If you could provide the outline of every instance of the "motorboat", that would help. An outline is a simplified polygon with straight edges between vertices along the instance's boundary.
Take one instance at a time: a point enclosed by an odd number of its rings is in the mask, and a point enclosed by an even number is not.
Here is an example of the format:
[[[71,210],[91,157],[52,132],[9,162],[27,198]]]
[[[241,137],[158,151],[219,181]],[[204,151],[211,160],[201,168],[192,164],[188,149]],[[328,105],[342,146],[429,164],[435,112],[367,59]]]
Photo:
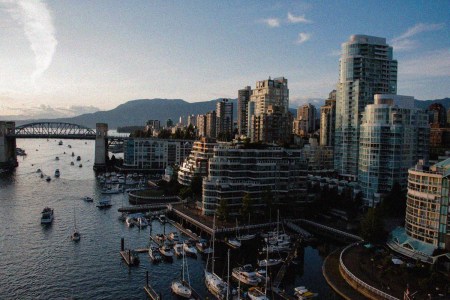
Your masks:
[[[217,274],[206,271],[205,272],[205,284],[209,291],[215,296],[219,299],[224,299],[226,296],[227,291],[228,287],[227,283],[218,276]]]
[[[103,194],[116,194],[120,193],[118,189],[117,188],[105,187],[104,187],[101,192]]]
[[[137,224],[139,227],[140,228],[144,228],[148,226],[149,224],[147,220],[144,216],[142,216],[137,218]]]
[[[178,242],[179,241],[179,237],[178,232],[172,232],[168,235],[168,239],[174,242]]]
[[[126,225],[129,227],[133,227],[136,223],[136,221],[134,217],[130,216],[128,216],[125,221]]]
[[[70,164],[72,167],[74,164],[73,160]]]
[[[60,140],[58,144],[59,145],[63,145],[63,141]]]
[[[313,298],[318,296],[318,294],[310,291],[304,286],[300,286],[295,288],[294,289],[294,293],[298,300],[308,300],[313,299]]]
[[[71,156],[74,157],[74,152],[72,152]]]
[[[81,236],[78,230],[77,231],[76,227],[71,235],[71,239],[74,241],[79,241]]]
[[[256,287],[250,287],[247,293],[249,299],[250,298],[252,300],[269,300],[269,299],[266,295],[261,289],[262,288]]]
[[[152,261],[156,263],[156,262],[160,262],[162,259],[161,255],[157,246],[152,245],[152,246],[149,247],[148,253]]]
[[[164,235],[165,234],[156,234],[155,239],[156,237],[156,240],[160,242],[164,242],[166,238]]]
[[[82,198],[85,202],[93,202],[94,199],[92,197],[86,196]]]
[[[261,282],[261,278],[258,277],[253,269],[251,265],[243,265],[245,266],[234,268],[232,271],[232,276],[237,280],[244,284],[252,286],[256,286]]]
[[[42,172],[40,168],[38,168],[36,172],[39,173],[41,173]]]
[[[68,148],[72,148],[72,147],[69,143]]]
[[[82,164],[79,164],[79,168],[83,167],[82,166]]]
[[[59,159],[58,155],[57,157],[56,155],[55,160],[58,161]]]
[[[41,219],[41,224],[51,224],[53,220],[54,216],[54,211],[53,209],[49,207],[45,207],[41,213],[42,214]]]
[[[77,156],[76,160],[79,161],[81,160],[81,157],[79,156]]]
[[[192,290],[188,284],[184,281],[180,280],[174,280],[171,285],[171,288],[172,292],[181,297],[190,299],[192,294]]]
[[[200,239],[196,244],[196,247],[199,252],[203,254],[211,254],[213,249],[208,246],[208,241],[204,239]]]
[[[256,236],[256,234],[244,234],[246,235],[241,235],[236,238],[237,240],[243,242],[241,241],[246,241],[254,239]]]
[[[195,256],[197,255],[197,251],[195,247],[192,245],[191,241],[187,240],[185,240],[183,244],[183,249],[187,255],[191,255]]]
[[[173,257],[174,253],[171,247],[166,243],[164,244],[159,249],[160,252],[165,258],[169,259]]]
[[[241,247],[241,242],[239,241],[235,238],[230,238],[227,242],[228,245],[233,248],[236,249]]]
[[[55,172],[54,176],[56,177],[60,177],[60,173],[59,169],[56,169]]]
[[[162,216],[161,214],[158,218],[161,224],[165,224],[167,221],[167,220],[166,216],[162,214]]]
[[[274,259],[270,258],[272,259],[265,259],[258,261],[258,266],[261,267],[270,267],[278,265],[282,263],[284,261],[280,258],[281,259]]]
[[[51,177],[49,176],[47,176],[46,179],[47,182],[50,182],[51,181]]]
[[[110,208],[112,206],[110,198],[105,197],[105,198],[100,199],[98,204],[97,207],[101,209]]]
[[[175,255],[180,256],[183,254],[183,244],[178,242],[179,243],[175,243],[173,247],[174,249]]]

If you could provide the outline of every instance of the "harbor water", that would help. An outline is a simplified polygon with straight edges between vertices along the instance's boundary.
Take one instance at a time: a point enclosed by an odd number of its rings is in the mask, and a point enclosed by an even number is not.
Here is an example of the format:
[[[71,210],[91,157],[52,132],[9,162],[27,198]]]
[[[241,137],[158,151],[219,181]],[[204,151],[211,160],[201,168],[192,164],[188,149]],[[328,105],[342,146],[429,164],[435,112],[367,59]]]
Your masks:
[[[179,278],[181,273],[181,259],[175,259],[171,262],[153,264],[146,253],[140,254],[140,267],[128,268],[119,256],[120,238],[125,238],[125,248],[148,248],[150,229],[127,228],[118,218],[121,214],[116,210],[123,205],[129,205],[126,194],[111,195],[113,207],[106,210],[100,210],[95,206],[100,197],[101,186],[97,181],[93,170],[94,141],[63,140],[63,145],[58,145],[59,140],[49,139],[18,139],[17,146],[25,150],[28,156],[18,157],[19,167],[11,173],[0,173],[0,299],[147,299],[143,289],[147,269],[150,282],[155,289],[165,299],[175,299],[170,290],[171,281]],[[302,285],[320,294],[318,299],[338,299],[326,283],[321,270],[324,257],[334,248],[331,244],[319,242],[317,247],[306,246],[302,252],[300,264],[292,269],[286,277],[284,289],[292,295],[294,286]],[[205,288],[203,275],[206,259],[187,257],[191,284],[201,296],[212,298]],[[256,264],[258,243],[251,243],[238,250],[231,250],[231,267],[249,263]],[[215,271],[220,275],[226,275],[226,251],[224,245],[219,245]],[[51,226],[40,225],[41,210],[47,206],[54,208],[55,218]],[[75,218],[82,239],[78,242],[71,241],[70,236],[74,226]],[[152,234],[161,233],[164,229],[158,221],[152,221]],[[83,196],[94,197],[94,203],[82,201]],[[56,169],[60,169],[61,175],[58,179],[53,175]],[[36,169],[41,169],[45,175],[42,179]],[[165,228],[166,232],[175,231],[170,225]],[[45,176],[51,176],[51,181],[46,183]],[[77,156],[81,156],[81,161],[76,161]],[[259,258],[264,259],[263,253]]]

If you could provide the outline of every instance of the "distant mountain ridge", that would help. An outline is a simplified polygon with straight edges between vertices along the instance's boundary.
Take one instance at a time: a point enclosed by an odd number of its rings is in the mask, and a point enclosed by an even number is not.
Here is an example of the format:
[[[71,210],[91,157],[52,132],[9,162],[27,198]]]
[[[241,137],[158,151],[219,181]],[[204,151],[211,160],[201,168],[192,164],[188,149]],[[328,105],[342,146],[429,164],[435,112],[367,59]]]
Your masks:
[[[53,119],[26,120],[16,121],[16,126],[33,122],[38,122],[55,121],[73,123],[89,127],[94,129],[96,123],[107,123],[110,129],[115,129],[121,126],[144,125],[147,120],[153,119],[160,120],[162,124],[165,124],[166,120],[170,118],[177,124],[180,116],[184,118],[192,114],[196,115],[203,114],[215,109],[218,99],[200,102],[190,102],[180,99],[166,99],[156,98],[154,99],[143,99],[131,100],[118,106],[111,110],[85,114],[74,117]],[[433,103],[441,103],[446,109],[450,109],[450,98],[430,100],[416,100],[416,103],[419,108],[425,109]],[[232,99],[234,106],[234,119],[237,120],[237,99]],[[296,117],[296,108],[290,108],[290,110]]]

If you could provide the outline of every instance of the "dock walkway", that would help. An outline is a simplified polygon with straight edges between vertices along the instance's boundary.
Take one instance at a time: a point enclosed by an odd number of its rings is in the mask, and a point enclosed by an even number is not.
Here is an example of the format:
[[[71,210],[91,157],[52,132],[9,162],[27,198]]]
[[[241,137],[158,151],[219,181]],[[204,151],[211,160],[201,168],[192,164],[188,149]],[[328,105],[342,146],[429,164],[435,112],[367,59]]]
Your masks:
[[[167,203],[157,203],[153,204],[147,204],[139,205],[124,207],[119,208],[118,211],[121,212],[133,213],[138,212],[145,212],[156,209],[166,209],[168,205]]]
[[[163,298],[158,294],[157,294],[155,290],[149,285],[145,285],[147,286],[144,286],[144,290],[149,298],[153,300],[160,300]]]
[[[357,241],[363,241],[363,239],[359,236],[340,230],[318,223],[309,220],[303,219],[296,219],[294,220],[290,220],[290,222],[295,223],[293,222],[298,223],[296,222],[307,224],[315,227],[332,233],[341,236]]]

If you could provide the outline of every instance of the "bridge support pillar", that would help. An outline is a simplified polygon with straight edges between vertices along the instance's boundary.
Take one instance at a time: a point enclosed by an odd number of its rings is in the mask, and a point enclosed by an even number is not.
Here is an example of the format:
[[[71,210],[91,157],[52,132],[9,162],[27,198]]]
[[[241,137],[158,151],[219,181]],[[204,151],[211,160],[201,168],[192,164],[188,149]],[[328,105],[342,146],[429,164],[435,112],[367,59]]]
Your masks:
[[[97,123],[96,126],[96,130],[95,151],[95,155],[94,170],[100,170],[105,168],[106,166],[107,157],[108,153],[107,148],[108,143],[107,142],[107,138],[108,124],[104,123]]]
[[[16,138],[6,136],[10,134],[14,134],[15,126],[15,122],[9,121],[11,122],[0,121],[0,168],[14,168],[18,166],[17,158],[16,153]]]

